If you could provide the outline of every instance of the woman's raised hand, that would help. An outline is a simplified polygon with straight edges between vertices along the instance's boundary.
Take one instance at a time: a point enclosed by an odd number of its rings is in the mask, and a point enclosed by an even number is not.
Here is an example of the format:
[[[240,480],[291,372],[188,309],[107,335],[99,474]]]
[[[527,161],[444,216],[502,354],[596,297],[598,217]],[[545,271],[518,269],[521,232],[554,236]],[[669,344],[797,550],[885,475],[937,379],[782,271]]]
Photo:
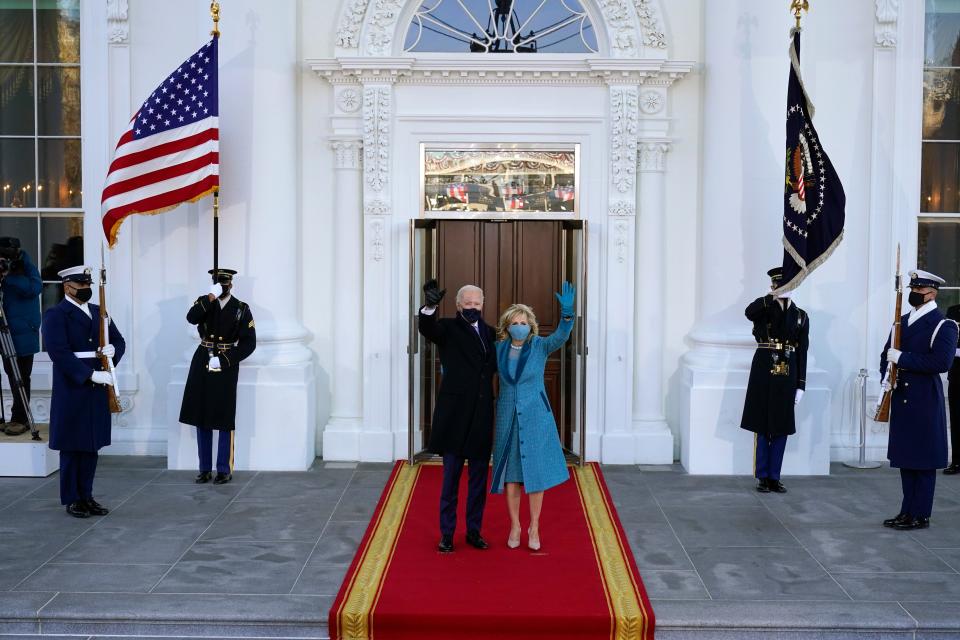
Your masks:
[[[572,283],[566,281],[562,283],[561,292],[555,294],[559,302],[562,317],[572,317],[574,313],[575,287]]]

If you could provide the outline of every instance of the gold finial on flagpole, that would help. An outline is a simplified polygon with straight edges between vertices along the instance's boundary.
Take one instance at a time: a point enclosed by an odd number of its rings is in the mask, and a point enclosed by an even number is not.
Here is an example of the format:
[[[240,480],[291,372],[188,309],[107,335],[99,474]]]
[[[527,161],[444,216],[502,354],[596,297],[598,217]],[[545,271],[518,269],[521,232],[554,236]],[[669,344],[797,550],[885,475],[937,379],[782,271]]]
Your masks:
[[[796,22],[796,28],[799,29],[801,25],[801,11],[809,11],[809,0],[791,0],[790,8],[794,15]]]
[[[210,6],[210,11],[214,26],[212,32],[211,30],[211,35],[215,37],[219,37],[220,33],[218,24],[220,19],[220,3],[215,0],[212,0]]]

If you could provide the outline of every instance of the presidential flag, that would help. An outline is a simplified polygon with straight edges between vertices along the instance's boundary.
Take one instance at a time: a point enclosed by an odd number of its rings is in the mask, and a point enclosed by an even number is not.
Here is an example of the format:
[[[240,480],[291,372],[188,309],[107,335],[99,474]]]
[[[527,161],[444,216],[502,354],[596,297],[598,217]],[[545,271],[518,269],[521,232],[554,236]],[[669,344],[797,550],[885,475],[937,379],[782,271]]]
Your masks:
[[[111,248],[115,244],[119,228],[124,219],[131,214],[156,214],[172,209],[185,202],[193,202],[219,188],[218,80],[218,38],[215,36],[166,78],[142,104],[118,142],[102,195],[101,205],[103,230]]]
[[[791,32],[790,59],[786,121],[786,150],[783,230],[783,284],[774,293],[783,293],[796,289],[808,274],[825,262],[842,240],[845,216],[845,196],[841,182],[821,143],[813,123],[814,108],[803,85],[800,70],[800,30],[794,28]]]

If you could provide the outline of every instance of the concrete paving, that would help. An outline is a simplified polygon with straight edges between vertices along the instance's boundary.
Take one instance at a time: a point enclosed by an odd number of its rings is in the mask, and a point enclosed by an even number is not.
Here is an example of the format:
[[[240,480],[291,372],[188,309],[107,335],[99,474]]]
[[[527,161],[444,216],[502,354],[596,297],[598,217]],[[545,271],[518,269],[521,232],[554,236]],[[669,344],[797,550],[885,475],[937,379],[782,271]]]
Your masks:
[[[299,473],[238,472],[231,484],[220,486],[193,484],[193,472],[167,471],[163,457],[102,457],[95,487],[96,499],[113,509],[107,517],[79,520],[68,517],[59,504],[57,479],[0,478],[0,635],[220,637],[322,638],[327,636],[326,614],[390,472],[390,464],[315,463],[310,471]],[[657,638],[679,639],[818,638],[960,638],[960,478],[938,476],[937,496],[930,530],[902,533],[881,527],[880,521],[898,512],[900,479],[894,470],[854,471],[835,464],[830,477],[784,478],[788,494],[757,494],[752,478],[690,476],[674,465],[661,467],[604,467],[604,472],[658,620]]]

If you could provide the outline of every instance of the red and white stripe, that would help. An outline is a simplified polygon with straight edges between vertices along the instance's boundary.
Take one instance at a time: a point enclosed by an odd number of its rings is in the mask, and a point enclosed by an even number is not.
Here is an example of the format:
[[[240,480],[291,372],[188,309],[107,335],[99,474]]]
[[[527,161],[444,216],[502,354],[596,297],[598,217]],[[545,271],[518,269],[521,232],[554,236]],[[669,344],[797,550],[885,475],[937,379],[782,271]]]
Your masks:
[[[108,173],[101,201],[102,225],[110,246],[115,243],[119,226],[126,217],[132,214],[151,214],[169,210],[184,202],[193,202],[219,187],[219,134],[217,117],[208,117],[168,131],[138,139],[134,139],[134,128],[141,125],[137,114],[131,122],[131,127],[121,137]]]

